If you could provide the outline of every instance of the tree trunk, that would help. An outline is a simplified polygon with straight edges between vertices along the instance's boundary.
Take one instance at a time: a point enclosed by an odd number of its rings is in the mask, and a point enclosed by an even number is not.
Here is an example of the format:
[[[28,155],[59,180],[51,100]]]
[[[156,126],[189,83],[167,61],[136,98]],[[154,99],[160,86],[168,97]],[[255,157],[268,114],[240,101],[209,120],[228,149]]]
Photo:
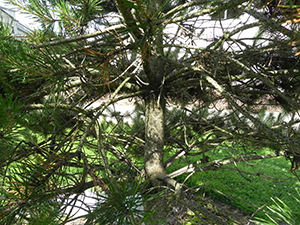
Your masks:
[[[157,185],[155,175],[157,174],[164,173],[163,158],[164,136],[164,117],[165,105],[163,100],[158,100],[156,96],[150,94],[145,101],[145,142],[146,140],[145,149],[145,170],[147,174],[151,180],[152,185]]]
[[[158,178],[157,180],[158,175],[165,174],[165,169],[163,165],[163,161],[164,135],[164,122],[165,104],[164,100],[160,98],[154,94],[150,94],[145,100],[145,152],[145,168],[146,174],[150,180],[152,187],[156,187],[153,193],[157,193],[162,190],[157,186],[160,184]],[[163,224],[157,221],[164,221],[168,212],[167,201],[165,197],[159,197],[161,198],[156,198],[150,201],[146,201],[145,210],[153,212],[155,209],[155,213],[152,215],[150,224]]]
[[[163,55],[163,41],[161,29],[156,29],[156,25],[148,22],[147,32],[142,32],[136,28],[141,21],[137,21],[126,1],[116,0],[119,11],[122,13],[126,25],[131,28],[131,35],[137,40],[142,41],[140,50],[144,72],[147,78],[148,85],[144,87],[148,89],[148,94],[144,97],[145,103],[145,134],[144,165],[146,176],[150,179],[152,187],[158,187],[160,183],[158,177],[164,177],[165,173],[165,169],[163,165],[164,131],[164,125],[165,103],[163,87],[165,74],[165,63],[161,58]],[[161,197],[148,201],[146,199],[145,206],[146,211],[150,211],[157,210],[150,219],[164,221],[168,212],[167,201],[166,197]],[[159,9],[163,4],[163,0],[149,0],[147,3],[146,13],[150,19]],[[150,222],[150,224],[162,224],[162,222]],[[156,193],[160,192],[161,188],[155,188]]]

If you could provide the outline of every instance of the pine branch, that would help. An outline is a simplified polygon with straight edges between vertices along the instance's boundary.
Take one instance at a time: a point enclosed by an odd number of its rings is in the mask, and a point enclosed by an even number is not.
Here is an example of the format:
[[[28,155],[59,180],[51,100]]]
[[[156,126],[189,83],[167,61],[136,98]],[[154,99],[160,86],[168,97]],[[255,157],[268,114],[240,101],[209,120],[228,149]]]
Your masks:
[[[137,9],[133,2],[121,0],[117,0],[116,2],[119,10],[122,15],[124,19],[124,21],[127,26],[131,31],[134,36],[134,39],[139,40],[142,38],[142,34],[138,28],[137,22],[141,23],[141,21],[136,21],[136,17],[135,19],[132,13],[132,8],[133,6],[135,10],[140,10],[142,11],[144,9]]]
[[[263,13],[256,11],[250,8],[251,7],[238,6],[238,8],[239,8],[245,12],[246,12],[250,15],[257,19],[264,24],[269,27],[270,27],[275,30],[280,32],[289,37],[293,39],[293,38],[296,33],[279,24],[278,22],[266,17]]]
[[[51,41],[46,43],[38,44],[32,46],[36,48],[41,48],[53,46],[59,45],[66,44],[79,41],[84,40],[102,35],[108,33],[112,32],[126,28],[127,27],[122,24],[117,25],[113,26],[107,28],[103,30],[94,32],[94,33],[77,36],[72,37],[60,40]]]
[[[166,13],[165,14],[163,17],[164,18],[169,18],[175,14],[178,13],[182,12],[182,11],[192,7],[195,6],[203,6],[204,4],[208,4],[212,2],[211,0],[197,0],[195,1],[187,2],[183,4],[181,4],[178,6],[177,6]]]
[[[174,23],[176,23],[188,20],[192,18],[199,17],[204,15],[209,14],[215,11],[219,6],[212,7],[211,5],[211,7],[207,9],[207,8],[200,10],[199,11],[190,13],[185,15],[179,16],[169,20],[167,20],[163,22],[164,25]]]
[[[63,109],[76,112],[77,113],[81,113],[88,116],[91,116],[91,112],[80,107],[73,106],[64,104],[59,104],[52,103],[48,104],[36,104],[26,105],[22,106],[21,110],[25,111],[32,110],[44,109],[46,108]]]
[[[230,61],[234,63],[261,81],[278,95],[289,103],[295,106],[297,108],[295,109],[300,109],[300,104],[286,96],[283,92],[279,90],[268,80],[268,76],[265,74],[261,72],[262,73],[259,73],[252,71],[253,70],[238,60],[228,56],[224,54],[224,57]],[[220,91],[219,88],[218,90]]]
[[[194,163],[184,167],[169,174],[168,176],[172,178],[174,178],[183,174],[188,173],[201,172],[211,170],[215,170],[224,166],[230,164],[238,162],[242,162],[256,160],[272,158],[274,158],[285,155],[282,153],[278,154],[258,155],[253,156],[243,157],[232,158],[227,160],[215,160],[211,162],[210,162],[208,166],[198,167],[197,166],[197,165],[202,164],[202,160],[200,160]]]

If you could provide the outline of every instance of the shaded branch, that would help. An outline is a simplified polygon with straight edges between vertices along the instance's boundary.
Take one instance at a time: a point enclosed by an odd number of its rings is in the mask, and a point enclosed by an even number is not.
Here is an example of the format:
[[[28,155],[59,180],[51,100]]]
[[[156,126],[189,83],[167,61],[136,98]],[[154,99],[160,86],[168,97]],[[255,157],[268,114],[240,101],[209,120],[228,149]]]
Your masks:
[[[273,158],[285,155],[282,152],[281,154],[277,154],[259,155],[246,157],[242,157],[234,158],[226,160],[215,160],[209,163],[209,165],[201,167],[196,167],[197,165],[202,164],[202,160],[200,160],[194,163],[184,167],[169,174],[170,179],[171,178],[174,178],[183,174],[188,173],[201,172],[211,170],[215,170],[226,165],[231,164],[235,162],[240,162],[256,160],[272,158]]]
[[[63,109],[76,112],[77,113],[81,113],[90,117],[91,116],[91,112],[80,107],[78,107],[70,105],[64,104],[59,104],[52,103],[48,104],[37,104],[25,105],[21,108],[23,111],[32,110],[46,109],[47,108]]]

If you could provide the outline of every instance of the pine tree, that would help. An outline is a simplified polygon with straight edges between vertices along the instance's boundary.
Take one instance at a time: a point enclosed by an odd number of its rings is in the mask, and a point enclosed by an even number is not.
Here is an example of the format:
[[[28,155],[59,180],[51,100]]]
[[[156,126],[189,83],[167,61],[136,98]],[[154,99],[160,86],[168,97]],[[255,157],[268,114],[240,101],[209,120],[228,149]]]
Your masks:
[[[54,224],[67,222],[71,218],[62,215],[66,201],[65,197],[74,194],[79,194],[92,187],[107,194],[107,206],[116,213],[108,212],[114,217],[104,218],[102,207],[87,216],[88,221],[121,221],[142,222],[135,218],[131,205],[134,199],[128,202],[126,196],[142,193],[145,205],[147,222],[153,224],[155,219],[159,225],[165,219],[176,196],[180,195],[184,187],[178,177],[182,175],[219,168],[230,163],[275,157],[285,154],[292,158],[299,154],[298,132],[291,126],[298,123],[296,117],[287,123],[281,118],[267,117],[264,110],[276,107],[295,116],[299,108],[298,87],[298,58],[293,55],[297,52],[290,44],[295,31],[277,23],[277,18],[258,11],[267,4],[257,4],[247,0],[207,1],[118,0],[114,1],[84,0],[38,1],[10,1],[30,13],[41,23],[41,29],[33,32],[23,41],[14,40],[7,34],[0,40],[1,106],[8,106],[1,113],[1,118],[6,118],[7,123],[1,129],[1,141],[8,153],[1,160],[2,194],[8,197],[0,204],[4,209],[0,215],[8,224],[46,220]],[[114,104],[124,99],[135,102],[136,108],[133,115],[114,111]],[[232,149],[226,158],[211,159],[223,147]],[[242,37],[243,32],[256,27],[257,35],[253,37]],[[185,166],[168,171],[178,160],[186,160]],[[259,150],[263,147],[271,148],[275,153],[266,155]],[[210,34],[210,24],[221,33],[216,36]],[[237,22],[242,15],[257,19]],[[242,150],[234,150],[240,145]],[[43,214],[37,213],[43,208]],[[126,122],[127,117],[133,122]]]

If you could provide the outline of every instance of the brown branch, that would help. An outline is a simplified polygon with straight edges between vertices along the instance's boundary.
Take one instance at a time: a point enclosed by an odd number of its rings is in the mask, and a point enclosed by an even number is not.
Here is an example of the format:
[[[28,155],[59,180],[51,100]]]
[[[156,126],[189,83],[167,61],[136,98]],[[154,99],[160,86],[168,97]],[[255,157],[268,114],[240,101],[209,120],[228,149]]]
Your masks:
[[[23,111],[32,110],[44,109],[48,107],[51,108],[64,109],[72,111],[79,113],[81,113],[88,116],[92,113],[91,112],[80,107],[77,107],[65,104],[59,104],[52,103],[48,104],[34,104],[21,106]]]
[[[193,1],[182,4],[179,5],[173,8],[164,15],[164,18],[170,18],[177,13],[182,12],[182,11],[195,6],[199,5],[204,6],[202,5],[211,3],[211,0],[196,0],[198,1]]]
[[[184,184],[179,183],[175,180],[169,176],[165,175],[167,174],[158,173],[153,176],[154,179],[160,180],[170,185],[174,188],[175,192],[175,194],[179,194],[181,189],[183,185]]]
[[[124,19],[124,21],[129,29],[131,29],[131,33],[133,34],[135,39],[141,39],[142,37],[142,35],[139,29],[138,28],[137,22],[133,15],[130,7],[128,7],[128,3],[126,1],[120,0],[116,0],[117,6]]]
[[[270,154],[266,155],[259,155],[244,157],[233,158],[226,160],[215,160],[209,163],[209,165],[201,167],[195,167],[203,162],[200,160],[194,163],[177,170],[169,174],[170,179],[171,178],[174,178],[183,174],[188,173],[201,172],[211,170],[215,170],[226,165],[231,164],[235,162],[241,162],[255,160],[265,159],[278,157],[284,155],[282,154]]]
[[[34,47],[39,48],[58,45],[63,44],[71,43],[72,42],[76,42],[87,39],[91,38],[113,31],[118,30],[126,27],[122,24],[119,25],[117,25],[109,27],[103,30],[98,31],[91,34],[89,34],[77,36],[72,37],[60,40],[50,41],[50,42],[34,45]]]

